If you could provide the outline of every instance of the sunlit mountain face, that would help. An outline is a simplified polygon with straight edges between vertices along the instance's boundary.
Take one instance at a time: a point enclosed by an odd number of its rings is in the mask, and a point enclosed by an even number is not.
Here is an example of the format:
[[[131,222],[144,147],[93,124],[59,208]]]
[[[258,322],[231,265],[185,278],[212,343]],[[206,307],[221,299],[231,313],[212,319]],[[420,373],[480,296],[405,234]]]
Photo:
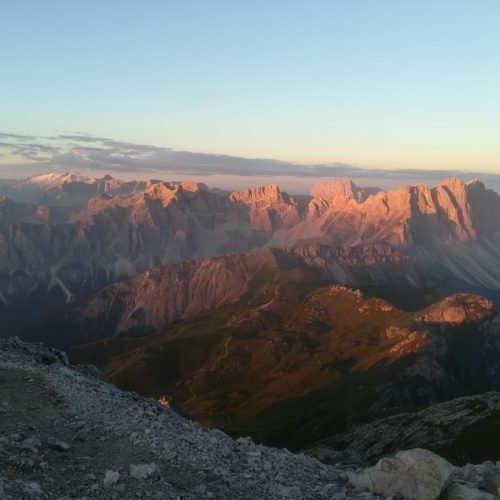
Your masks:
[[[500,296],[500,196],[478,181],[445,180],[433,187],[420,184],[387,191],[373,187],[363,188],[344,178],[316,184],[309,195],[289,195],[274,184],[231,193],[196,182],[136,181],[56,173],[2,183],[0,205],[0,315],[3,333],[68,349],[75,361],[97,364],[112,382],[162,401],[173,401],[198,422],[281,446],[302,448],[349,430],[355,422],[372,421],[401,408],[420,408],[456,397],[499,388],[500,376],[496,363],[500,332],[495,312]]]
[[[500,232],[500,197],[478,181],[465,182],[451,178],[431,188],[424,185],[407,186],[391,191],[359,187],[347,179],[316,184],[310,196],[291,196],[272,185],[230,193],[193,182],[123,181],[111,177],[95,178],[71,174],[44,174],[21,181],[10,181],[0,186],[3,193],[0,203],[1,270],[0,303],[4,335],[13,333],[59,306],[72,304],[114,282],[123,282],[125,288],[134,282],[134,276],[150,269],[152,273],[162,273],[156,267],[225,255],[253,253],[263,250],[282,249],[281,253],[319,271],[334,282],[352,286],[387,285],[418,287],[436,287],[442,294],[467,291],[478,292],[496,301],[500,285],[498,240]],[[208,299],[193,309],[179,304],[175,313],[155,313],[141,319],[153,328],[162,324],[157,315],[180,320],[188,311],[201,310],[237,299],[239,291],[222,293],[219,302]],[[184,272],[173,268],[172,273],[190,276],[202,263],[185,264]],[[196,293],[213,295],[199,286]],[[116,333],[128,330],[121,326]],[[218,283],[224,287],[222,276]]]

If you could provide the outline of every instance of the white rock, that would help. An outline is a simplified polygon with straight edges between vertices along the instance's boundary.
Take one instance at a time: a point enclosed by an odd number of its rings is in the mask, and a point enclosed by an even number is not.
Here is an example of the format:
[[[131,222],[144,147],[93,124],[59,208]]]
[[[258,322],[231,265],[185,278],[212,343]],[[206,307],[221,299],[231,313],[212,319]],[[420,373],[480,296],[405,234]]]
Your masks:
[[[194,493],[198,494],[199,495],[205,495],[207,490],[207,488],[205,485],[201,484],[194,488]]]
[[[478,477],[478,471],[476,470],[476,466],[473,464],[467,463],[462,469],[463,473],[463,477],[468,481],[470,481]]]
[[[286,486],[282,486],[278,491],[278,496],[280,496],[284,498],[302,498],[303,496],[302,492],[299,488],[295,486],[291,486],[287,487]]]
[[[120,475],[117,471],[109,470],[105,472],[105,476],[103,482],[104,486],[107,487],[112,486],[118,482]]]
[[[44,495],[43,491],[38,483],[30,481],[27,481],[22,483],[26,494],[31,497],[36,497]]]
[[[484,481],[485,489],[489,492],[500,497],[500,474],[489,474],[484,477]]]
[[[154,475],[158,472],[158,467],[155,463],[148,464],[140,464],[136,465],[130,464],[130,477],[136,479],[143,480],[141,479],[146,479]]]
[[[65,452],[69,450],[70,446],[66,443],[55,438],[51,437],[47,439],[48,445],[51,448],[57,451],[61,452]]]
[[[337,484],[331,484],[331,483],[326,485],[321,489],[320,496],[326,498],[333,498],[341,500],[346,498],[346,494],[344,489]]]
[[[258,450],[254,450],[256,451],[249,451],[245,454],[249,457],[255,457],[253,458],[259,457],[261,456],[261,452]]]
[[[369,490],[374,493],[386,496],[400,496],[408,500],[435,500],[448,485],[455,470],[454,466],[444,459],[429,451],[422,449],[414,449],[396,453],[394,457],[381,459],[374,467],[366,469],[359,473],[348,473],[350,482],[356,487]]]

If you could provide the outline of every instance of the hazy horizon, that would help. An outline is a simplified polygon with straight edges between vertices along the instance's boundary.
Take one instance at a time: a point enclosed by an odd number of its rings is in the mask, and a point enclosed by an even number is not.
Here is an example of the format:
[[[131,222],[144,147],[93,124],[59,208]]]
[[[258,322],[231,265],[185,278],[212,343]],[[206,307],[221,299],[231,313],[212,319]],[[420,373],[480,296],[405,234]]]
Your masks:
[[[46,137],[14,134],[0,131],[0,146],[8,150],[15,163],[0,162],[0,179],[19,179],[42,173],[55,172],[77,172],[83,175],[96,176],[110,175],[125,179],[192,180],[223,189],[236,190],[268,184],[278,184],[280,188],[292,194],[306,194],[316,182],[348,177],[359,186],[392,189],[404,185],[422,183],[434,185],[447,178],[456,177],[466,181],[477,178],[482,181],[490,188],[500,192],[500,174],[452,169],[433,170],[429,169],[368,169],[341,163],[321,164],[304,164],[281,161],[274,159],[248,158],[176,150],[150,145],[119,141],[113,139],[80,134],[56,134]]]

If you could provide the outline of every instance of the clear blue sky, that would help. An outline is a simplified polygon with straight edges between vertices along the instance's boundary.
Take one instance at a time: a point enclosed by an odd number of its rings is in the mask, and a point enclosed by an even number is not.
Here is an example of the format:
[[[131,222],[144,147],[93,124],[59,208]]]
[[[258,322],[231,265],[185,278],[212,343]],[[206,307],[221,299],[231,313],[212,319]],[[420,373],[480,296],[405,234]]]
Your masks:
[[[19,0],[2,2],[0,32],[2,51],[0,85],[0,131],[47,136],[57,130],[79,132],[185,150],[273,158],[300,162],[337,161],[365,167],[460,168],[494,172],[500,168],[500,1],[330,0],[200,0],[196,1],[108,0]]]

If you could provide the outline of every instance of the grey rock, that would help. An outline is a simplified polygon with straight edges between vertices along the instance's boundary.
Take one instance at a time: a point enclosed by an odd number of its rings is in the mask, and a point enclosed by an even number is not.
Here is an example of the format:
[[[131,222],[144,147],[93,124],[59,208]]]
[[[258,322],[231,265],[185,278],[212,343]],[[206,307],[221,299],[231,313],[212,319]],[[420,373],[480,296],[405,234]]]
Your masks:
[[[62,441],[51,437],[47,439],[47,443],[50,448],[60,452],[65,452],[69,451],[70,447],[68,444]]]
[[[44,497],[45,495],[41,487],[37,482],[31,481],[23,481],[25,482],[21,482],[24,492],[27,496],[32,497],[38,498],[40,497]]]
[[[494,500],[496,497],[490,493],[480,490],[476,488],[471,485],[467,485],[456,482],[451,483],[445,491],[442,496],[442,500]]]
[[[26,439],[22,442],[21,447],[22,449],[27,450],[35,454],[37,454],[41,445],[41,443],[39,439],[35,437],[31,437]]]
[[[303,496],[302,492],[300,488],[296,486],[283,486],[278,489],[277,493],[279,497],[292,499],[295,498],[302,498]]]
[[[200,484],[193,489],[193,492],[199,495],[205,495],[207,490],[207,489],[206,485],[202,484]]]
[[[327,484],[322,488],[320,492],[320,496],[326,498],[334,498],[340,500],[342,500],[346,498],[345,488],[339,487],[339,485],[333,484]]]
[[[484,480],[485,489],[490,493],[496,495],[500,498],[500,473],[495,473],[491,474],[491,473],[485,475]]]
[[[365,424],[356,426],[346,432],[337,434],[312,447],[308,452],[323,461],[330,463],[338,463],[358,465],[368,462],[373,463],[383,456],[404,449],[435,447],[440,444],[446,445],[451,444],[467,433],[469,428],[494,417],[500,407],[500,392],[489,392],[482,394],[458,398],[438,404],[434,404],[423,410],[417,412],[397,414]],[[342,451],[336,449],[341,447]]]
[[[105,487],[109,487],[115,485],[118,481],[120,477],[120,476],[119,472],[112,470],[107,470],[105,474],[103,481],[103,483]]]
[[[130,464],[130,477],[136,479],[143,480],[141,479],[146,479],[158,474],[159,472],[157,465],[153,463],[148,464],[140,464],[136,465]]]

